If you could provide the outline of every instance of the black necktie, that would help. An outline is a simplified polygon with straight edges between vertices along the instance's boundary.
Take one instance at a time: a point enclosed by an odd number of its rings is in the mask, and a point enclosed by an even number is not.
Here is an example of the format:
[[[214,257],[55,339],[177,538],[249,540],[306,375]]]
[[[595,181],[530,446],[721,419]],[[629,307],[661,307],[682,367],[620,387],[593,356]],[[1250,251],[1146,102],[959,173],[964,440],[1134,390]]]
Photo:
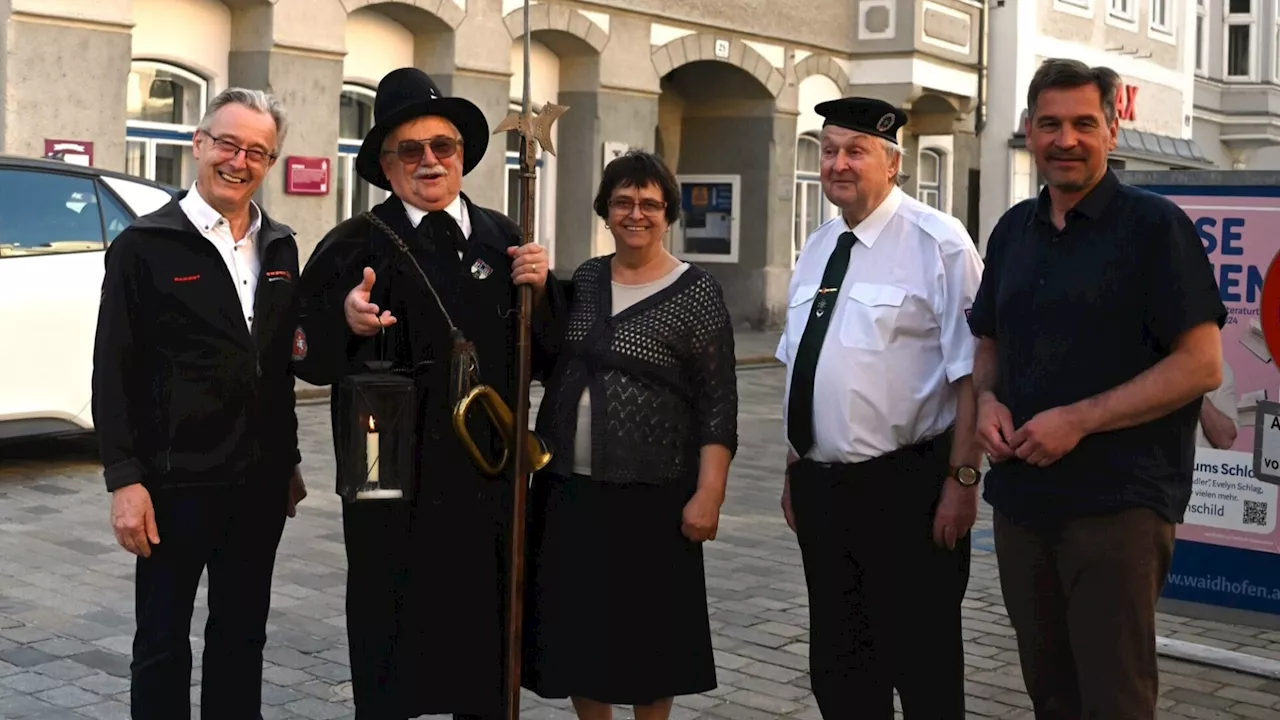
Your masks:
[[[441,243],[443,247],[453,247],[457,252],[465,254],[467,247],[467,242],[463,235],[457,221],[444,210],[429,212],[421,224],[426,226],[432,239]]]
[[[830,256],[819,288],[816,293],[808,320],[798,347],[793,367],[788,410],[788,438],[797,454],[803,458],[813,445],[813,405],[814,379],[819,356],[849,262],[852,247],[858,238],[851,232],[843,232],[838,239],[836,248]]]

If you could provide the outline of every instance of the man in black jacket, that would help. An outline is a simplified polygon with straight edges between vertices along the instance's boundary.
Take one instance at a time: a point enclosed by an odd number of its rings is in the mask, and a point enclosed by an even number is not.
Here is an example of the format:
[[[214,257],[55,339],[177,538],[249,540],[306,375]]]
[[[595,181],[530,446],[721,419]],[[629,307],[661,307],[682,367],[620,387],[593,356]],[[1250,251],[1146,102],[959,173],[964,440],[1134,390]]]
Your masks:
[[[201,706],[204,718],[259,718],[262,660],[274,558],[285,520],[305,493],[300,474],[292,367],[293,287],[300,266],[293,230],[271,219],[250,200],[277,157],[286,132],[284,111],[275,99],[261,91],[232,88],[214,98],[192,141],[199,174],[193,187],[158,211],[138,219],[108,248],[95,346],[92,405],[108,491],[112,493],[111,521],[119,544],[137,556],[136,633],[133,646],[131,698],[133,718],[189,719],[192,654],[188,638],[195,594],[205,566],[209,571],[209,616],[206,628]]]
[[[298,376],[314,384],[339,386],[344,377],[364,371],[364,361],[385,357],[397,371],[414,379],[417,405],[414,412],[416,489],[412,501],[356,501],[343,504],[344,534],[348,562],[347,623],[357,720],[402,720],[426,714],[452,713],[455,718],[503,718],[505,589],[511,510],[511,480],[486,476],[466,453],[451,424],[450,375],[454,326],[475,346],[481,382],[494,388],[510,408],[516,407],[517,284],[529,283],[534,295],[532,364],[535,375],[547,365],[557,314],[565,308],[558,283],[548,275],[546,250],[532,243],[518,247],[520,230],[505,214],[477,205],[461,191],[462,179],[484,156],[491,133],[480,109],[464,98],[444,96],[428,75],[412,67],[394,70],[381,81],[374,105],[375,124],[364,140],[355,167],[361,178],[393,194],[368,215],[357,215],[328,232],[309,259],[299,289]],[[489,457],[495,457],[495,435],[477,411],[472,436]],[[344,431],[335,403],[332,418],[335,439]],[[334,445],[340,465],[347,451],[341,442]]]

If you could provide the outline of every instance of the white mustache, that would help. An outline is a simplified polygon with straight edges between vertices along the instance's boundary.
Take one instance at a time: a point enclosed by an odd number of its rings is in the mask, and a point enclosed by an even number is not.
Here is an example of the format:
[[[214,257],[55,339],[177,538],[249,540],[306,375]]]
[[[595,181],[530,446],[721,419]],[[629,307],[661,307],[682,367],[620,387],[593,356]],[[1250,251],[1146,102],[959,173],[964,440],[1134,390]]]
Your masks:
[[[436,165],[434,166],[423,166],[416,170],[413,175],[413,179],[420,179],[446,176],[449,172],[442,166]]]

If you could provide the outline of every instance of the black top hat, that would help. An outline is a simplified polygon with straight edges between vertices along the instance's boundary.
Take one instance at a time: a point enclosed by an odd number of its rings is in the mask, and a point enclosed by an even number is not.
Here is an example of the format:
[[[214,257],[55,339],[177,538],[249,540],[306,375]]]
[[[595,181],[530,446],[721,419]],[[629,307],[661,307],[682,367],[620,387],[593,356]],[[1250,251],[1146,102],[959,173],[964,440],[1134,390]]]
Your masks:
[[[825,118],[824,125],[831,124],[883,138],[898,143],[897,131],[909,120],[905,112],[881,100],[859,97],[848,97],[820,103],[814,107],[815,112]]]
[[[363,141],[355,165],[357,173],[368,182],[385,190],[392,190],[391,185],[382,170],[380,160],[382,145],[387,135],[404,122],[427,115],[439,116],[451,121],[463,137],[463,175],[469,173],[483,157],[488,145],[490,132],[486,118],[477,106],[463,98],[443,96],[438,87],[426,73],[416,68],[409,67],[395,70],[387,74],[379,84],[374,102],[374,124]]]

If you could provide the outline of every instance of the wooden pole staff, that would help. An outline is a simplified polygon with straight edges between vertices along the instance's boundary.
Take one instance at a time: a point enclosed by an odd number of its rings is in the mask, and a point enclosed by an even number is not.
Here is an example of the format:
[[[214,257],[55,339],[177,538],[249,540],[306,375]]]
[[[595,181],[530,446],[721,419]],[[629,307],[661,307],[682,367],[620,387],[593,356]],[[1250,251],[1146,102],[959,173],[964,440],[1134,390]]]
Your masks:
[[[524,582],[525,518],[526,501],[531,472],[528,458],[530,387],[532,379],[531,356],[531,330],[532,290],[529,285],[519,285],[519,305],[517,403],[514,413],[514,445],[511,449],[513,484],[508,603],[506,702],[508,720],[518,720],[520,711]],[[549,154],[555,154],[550,132],[553,124],[569,107],[547,103],[536,115],[531,108],[531,41],[529,0],[524,0],[523,65],[522,107],[519,113],[510,113],[494,131],[494,135],[514,130],[521,136],[519,181],[521,245],[533,243],[535,235],[536,170],[539,143]]]

